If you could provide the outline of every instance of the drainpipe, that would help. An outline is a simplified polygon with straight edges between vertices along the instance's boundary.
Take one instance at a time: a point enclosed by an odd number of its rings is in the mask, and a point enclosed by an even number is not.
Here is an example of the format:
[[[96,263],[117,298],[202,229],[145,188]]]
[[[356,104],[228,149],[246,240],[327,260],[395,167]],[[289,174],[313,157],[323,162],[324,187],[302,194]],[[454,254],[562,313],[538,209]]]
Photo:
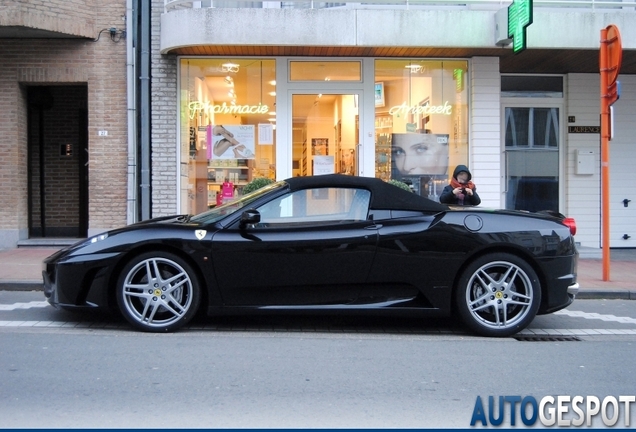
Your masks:
[[[127,188],[127,224],[131,224],[138,221],[137,214],[137,170],[136,127],[136,82],[135,78],[136,68],[136,59],[135,42],[137,38],[137,15],[136,10],[133,10],[133,0],[126,0],[126,18],[127,36],[126,40],[127,50],[127,111],[128,145]]]
[[[150,128],[150,43],[151,0],[137,0],[140,12],[140,21],[139,44],[141,50],[140,55],[140,69],[139,73],[140,93],[139,107],[140,111],[140,128],[139,132],[140,140],[140,182],[140,212],[141,220],[146,220],[151,218],[151,171],[150,148],[151,143]]]

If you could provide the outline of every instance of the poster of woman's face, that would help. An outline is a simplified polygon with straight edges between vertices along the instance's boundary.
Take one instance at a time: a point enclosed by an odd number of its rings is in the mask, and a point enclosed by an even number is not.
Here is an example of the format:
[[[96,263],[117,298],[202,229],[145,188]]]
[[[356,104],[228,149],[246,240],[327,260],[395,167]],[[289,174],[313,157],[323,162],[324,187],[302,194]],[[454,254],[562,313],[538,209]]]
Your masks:
[[[447,173],[448,169],[449,150],[448,147],[448,135],[434,134],[408,133],[393,133],[392,138],[391,149],[393,166],[402,176],[423,175],[442,175]]]

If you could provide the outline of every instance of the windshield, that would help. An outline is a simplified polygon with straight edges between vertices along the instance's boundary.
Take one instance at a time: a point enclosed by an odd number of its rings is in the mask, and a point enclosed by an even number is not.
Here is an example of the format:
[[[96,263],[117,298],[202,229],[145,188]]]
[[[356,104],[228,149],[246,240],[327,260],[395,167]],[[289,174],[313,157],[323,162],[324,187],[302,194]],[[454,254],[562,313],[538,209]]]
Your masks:
[[[277,189],[287,187],[287,183],[280,181],[261,188],[255,191],[245,195],[240,198],[191,217],[191,221],[202,223],[214,223],[238,211],[243,208],[249,207],[250,204],[258,199],[265,194]]]

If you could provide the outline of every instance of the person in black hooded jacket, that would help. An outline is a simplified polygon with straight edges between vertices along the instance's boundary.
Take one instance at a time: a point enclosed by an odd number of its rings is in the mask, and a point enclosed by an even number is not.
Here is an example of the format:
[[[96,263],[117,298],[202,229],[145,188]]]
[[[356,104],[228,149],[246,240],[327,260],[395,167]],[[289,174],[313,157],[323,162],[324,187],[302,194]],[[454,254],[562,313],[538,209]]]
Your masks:
[[[467,166],[463,165],[458,165],[455,169],[450,184],[444,188],[440,196],[440,202],[445,204],[464,205],[471,205],[475,206],[481,204],[481,199],[477,193],[475,184],[471,181],[472,176]]]

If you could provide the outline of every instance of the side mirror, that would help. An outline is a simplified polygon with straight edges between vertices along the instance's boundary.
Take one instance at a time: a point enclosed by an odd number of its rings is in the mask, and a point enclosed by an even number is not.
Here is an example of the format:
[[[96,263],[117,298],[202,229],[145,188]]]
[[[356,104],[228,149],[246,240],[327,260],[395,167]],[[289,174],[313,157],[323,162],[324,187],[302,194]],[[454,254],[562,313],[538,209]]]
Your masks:
[[[260,223],[261,217],[260,213],[255,209],[247,209],[242,213],[240,221],[240,228],[244,228],[248,225],[252,225]]]

